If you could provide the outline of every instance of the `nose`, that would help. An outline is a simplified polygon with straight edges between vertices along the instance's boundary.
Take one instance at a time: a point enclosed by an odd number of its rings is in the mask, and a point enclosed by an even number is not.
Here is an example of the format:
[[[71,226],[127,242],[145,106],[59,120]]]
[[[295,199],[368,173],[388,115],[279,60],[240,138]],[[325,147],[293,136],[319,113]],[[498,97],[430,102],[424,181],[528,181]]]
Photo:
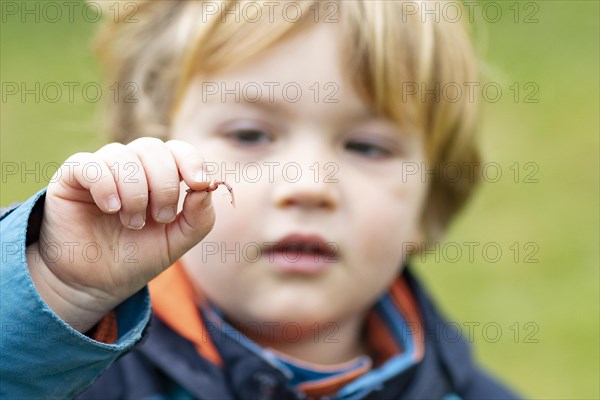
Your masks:
[[[337,208],[339,203],[338,184],[332,179],[326,179],[326,174],[323,173],[323,163],[317,162],[310,164],[288,163],[282,178],[276,184],[273,194],[276,207],[280,209],[299,208],[297,209],[314,210],[331,211]]]

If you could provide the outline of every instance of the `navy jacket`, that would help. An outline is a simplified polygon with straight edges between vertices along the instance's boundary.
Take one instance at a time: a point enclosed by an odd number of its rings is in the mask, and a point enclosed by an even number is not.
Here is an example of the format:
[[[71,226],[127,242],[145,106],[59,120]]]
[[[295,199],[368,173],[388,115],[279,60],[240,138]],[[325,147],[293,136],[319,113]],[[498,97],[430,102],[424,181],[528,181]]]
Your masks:
[[[186,393],[190,394],[189,398],[210,399],[297,399],[304,398],[288,388],[286,376],[277,366],[228,336],[213,333],[212,337],[224,362],[221,368],[200,357],[191,343],[177,334],[158,318],[153,317],[147,339],[133,351],[119,360],[90,388],[81,395],[81,399],[160,398],[186,398]],[[340,399],[510,399],[515,397],[474,364],[467,345],[456,328],[456,324],[449,324],[439,315],[423,290],[409,272],[404,270],[421,310],[425,327],[425,355],[421,362],[386,380],[375,379],[369,384],[365,384]]]
[[[213,329],[209,333],[223,363],[218,365],[202,357],[192,342],[181,336],[155,315],[151,315],[148,290],[144,289],[117,307],[116,312],[119,328],[119,338],[113,345],[97,342],[79,333],[58,318],[41,299],[31,283],[24,254],[26,245],[36,239],[45,194],[44,189],[24,203],[0,213],[2,248],[1,313],[3,325],[0,393],[2,398],[16,398],[145,399],[301,399],[306,397],[291,387],[288,371],[265,355],[256,344],[241,341]],[[345,386],[332,398],[355,399],[510,399],[517,397],[476,366],[472,359],[468,346],[456,324],[450,324],[439,314],[430,298],[408,269],[404,268],[405,279],[418,306],[423,324],[425,351],[422,359],[414,364],[385,363]],[[30,326],[44,326],[44,332],[32,339]],[[199,310],[206,321],[212,318],[210,309]],[[391,323],[401,324],[401,319]]]

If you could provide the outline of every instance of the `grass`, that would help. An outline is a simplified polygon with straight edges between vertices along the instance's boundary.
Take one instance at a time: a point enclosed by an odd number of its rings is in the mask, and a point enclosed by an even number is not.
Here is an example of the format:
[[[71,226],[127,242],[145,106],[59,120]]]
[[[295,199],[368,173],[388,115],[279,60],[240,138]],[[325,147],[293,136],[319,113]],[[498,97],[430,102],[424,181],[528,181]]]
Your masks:
[[[477,359],[528,398],[553,399],[599,399],[599,303],[599,108],[599,4],[595,1],[538,1],[537,23],[523,24],[526,2],[521,2],[520,23],[515,23],[509,8],[514,2],[499,2],[505,16],[498,23],[480,23],[476,40],[488,64],[487,80],[498,82],[503,89],[502,100],[485,104],[481,143],[486,159],[502,166],[503,178],[495,183],[484,183],[448,232],[447,243],[457,243],[466,251],[465,242],[497,243],[504,253],[496,263],[487,262],[479,250],[471,263],[464,258],[455,263],[430,257],[416,263],[416,270],[436,297],[438,304],[468,332],[468,325],[473,327],[473,340]],[[77,90],[76,102],[70,103],[64,98],[57,103],[22,101],[14,97],[2,101],[0,118],[2,173],[0,205],[23,200],[44,186],[44,176],[7,175],[9,165],[59,163],[74,152],[95,150],[104,142],[99,132],[98,104],[85,101]],[[79,20],[74,23],[23,23],[13,18],[1,24],[0,71],[2,82],[98,82],[99,72],[89,47],[96,25]],[[523,103],[526,82],[534,82],[539,88],[537,103]],[[523,182],[524,165],[529,162],[537,166],[537,183]],[[520,82],[521,101],[515,103],[509,85]],[[519,162],[521,174],[516,184],[509,166]],[[524,263],[524,256],[537,248],[536,263]],[[513,245],[516,241],[520,249],[516,262]],[[111,95],[107,85],[103,85],[104,96]],[[496,339],[496,327],[503,333]]]

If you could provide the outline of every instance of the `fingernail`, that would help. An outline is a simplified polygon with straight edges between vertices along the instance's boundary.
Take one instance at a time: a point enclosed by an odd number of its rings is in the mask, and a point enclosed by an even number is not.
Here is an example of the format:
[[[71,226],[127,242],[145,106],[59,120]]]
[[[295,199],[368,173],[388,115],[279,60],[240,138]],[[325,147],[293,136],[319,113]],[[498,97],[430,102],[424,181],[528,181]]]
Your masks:
[[[210,182],[210,177],[203,171],[198,171],[194,177],[194,179],[195,181],[200,183],[200,182],[204,183],[205,182]]]
[[[119,200],[117,196],[113,195],[108,198],[107,205],[109,212],[115,212],[119,210],[121,206],[120,200]]]
[[[138,230],[142,228],[145,224],[145,220],[142,214],[136,214],[130,219],[129,224],[129,228]]]
[[[176,211],[174,207],[173,206],[169,206],[161,209],[158,214],[157,218],[159,222],[164,223],[169,223],[173,221],[175,219],[176,215]]]

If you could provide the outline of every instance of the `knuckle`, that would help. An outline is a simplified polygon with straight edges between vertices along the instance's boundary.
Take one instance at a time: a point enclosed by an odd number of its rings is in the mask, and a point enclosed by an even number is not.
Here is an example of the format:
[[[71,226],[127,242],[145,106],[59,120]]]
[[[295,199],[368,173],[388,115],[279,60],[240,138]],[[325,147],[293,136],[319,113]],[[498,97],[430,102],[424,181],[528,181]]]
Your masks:
[[[123,197],[122,201],[128,206],[126,207],[134,207],[132,208],[145,207],[148,203],[148,193],[141,192],[137,192]]]
[[[156,195],[161,198],[166,198],[171,200],[173,199],[177,199],[179,196],[179,184],[175,185],[170,185],[161,187],[157,189]]]
[[[164,143],[169,147],[186,151],[195,151],[195,147],[189,143],[182,140],[176,139],[171,139]]]
[[[116,142],[112,142],[101,147],[98,151],[100,153],[117,154],[121,154],[125,153],[126,149],[126,146],[121,143]]]
[[[165,145],[170,146],[176,146],[178,147],[183,146],[187,146],[189,145],[185,142],[181,140],[175,139],[170,139],[165,142]]]
[[[204,158],[199,152],[196,147],[184,141],[175,139],[171,139],[165,143],[169,148],[174,149],[178,149],[180,154],[185,155],[186,161],[200,162],[204,162]]]
[[[190,165],[201,166],[203,166],[205,162],[204,157],[199,153],[195,151],[186,156],[185,159]]]
[[[128,144],[128,146],[135,147],[154,147],[159,146],[164,144],[164,143],[161,139],[153,137],[142,137],[134,140]]]
[[[205,163],[205,159],[204,158],[201,154],[197,152],[194,152],[190,154],[189,155],[187,158],[188,161],[194,164],[200,164],[200,165]]]
[[[78,152],[68,157],[63,164],[66,164],[76,162],[82,162],[83,160],[87,160],[91,158],[92,154],[93,153],[85,152]]]
[[[101,171],[101,176],[100,174],[99,182],[100,182],[105,185],[114,185],[115,183],[115,179],[111,171],[104,167]]]

